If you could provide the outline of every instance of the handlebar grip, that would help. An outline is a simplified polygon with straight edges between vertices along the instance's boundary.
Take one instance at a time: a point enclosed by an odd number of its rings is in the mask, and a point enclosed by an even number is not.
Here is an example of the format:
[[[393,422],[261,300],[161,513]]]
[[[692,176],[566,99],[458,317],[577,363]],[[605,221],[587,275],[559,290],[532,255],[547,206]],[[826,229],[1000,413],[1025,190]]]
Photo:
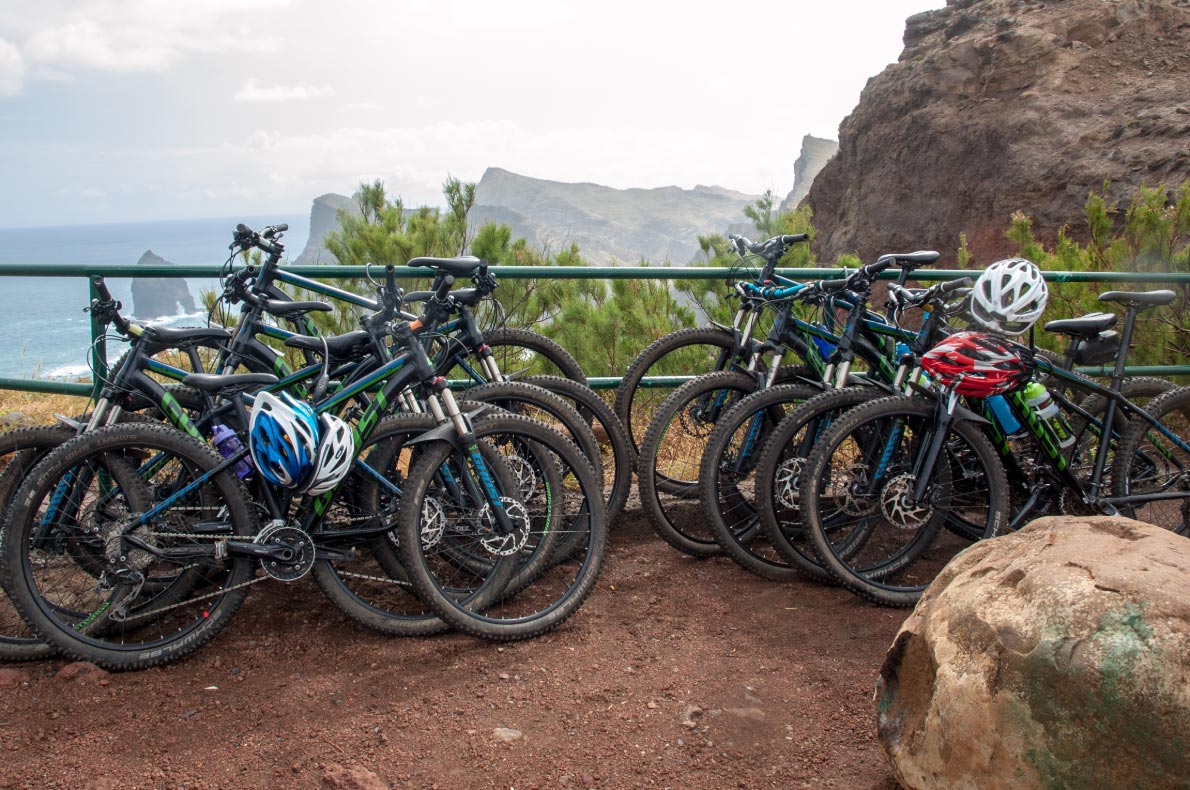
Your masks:
[[[886,270],[894,264],[895,259],[891,257],[886,258],[881,258],[874,262],[866,265],[861,270],[867,277],[873,277]]]
[[[451,275],[447,274],[439,285],[435,291],[435,298],[440,300],[445,298],[449,293],[456,279]]]
[[[385,272],[386,286],[391,289],[395,287],[395,267],[391,264],[385,265]]]
[[[238,223],[235,229],[235,234],[246,234],[253,232],[244,223]]]
[[[973,280],[969,277],[965,277],[944,283],[939,288],[940,293],[945,294],[950,294],[963,288],[969,287],[973,284]]]
[[[289,226],[285,223],[281,223],[281,224],[270,226],[264,229],[261,234],[262,238],[269,239],[274,238],[277,234],[286,232]]]
[[[109,301],[114,301],[113,297],[105,282],[104,278],[100,276],[92,276],[91,282],[99,296],[101,300],[111,302]]]
[[[842,279],[818,281],[817,286],[822,293],[831,294],[846,289],[850,284],[847,278]]]
[[[809,234],[802,233],[800,234],[788,234],[781,236],[782,243],[786,245],[803,242],[809,240]]]

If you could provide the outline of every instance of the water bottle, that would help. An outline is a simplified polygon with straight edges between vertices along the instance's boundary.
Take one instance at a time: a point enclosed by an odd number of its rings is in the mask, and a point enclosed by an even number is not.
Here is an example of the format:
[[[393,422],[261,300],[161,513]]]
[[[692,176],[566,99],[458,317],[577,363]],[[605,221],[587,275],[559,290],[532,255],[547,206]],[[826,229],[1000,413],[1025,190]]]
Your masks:
[[[1007,437],[1012,437],[1022,430],[1021,424],[1013,412],[1005,396],[997,395],[985,399],[986,402],[1002,432]]]
[[[1029,405],[1047,424],[1053,433],[1060,448],[1065,449],[1071,446],[1075,441],[1075,437],[1068,423],[1050,394],[1044,386],[1036,382],[1030,382],[1023,391]]]
[[[212,431],[212,437],[216,448],[224,458],[230,458],[243,448],[243,443],[233,430],[222,424],[215,424]],[[253,472],[253,468],[246,457],[236,463],[232,468],[238,477],[244,478]]]

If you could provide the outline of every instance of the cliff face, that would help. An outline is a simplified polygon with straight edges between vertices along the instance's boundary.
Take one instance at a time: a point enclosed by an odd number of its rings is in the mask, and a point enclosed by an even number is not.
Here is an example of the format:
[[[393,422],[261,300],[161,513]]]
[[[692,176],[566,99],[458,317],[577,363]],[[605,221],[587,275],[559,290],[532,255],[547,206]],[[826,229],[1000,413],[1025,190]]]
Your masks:
[[[781,203],[780,211],[788,211],[794,209],[807,195],[811,185],[818,174],[837,151],[839,145],[837,141],[818,138],[806,134],[802,141],[800,153],[794,164],[794,178],[792,190]]]
[[[133,314],[138,318],[147,319],[173,316],[181,313],[193,313],[196,309],[195,302],[185,279],[175,278],[135,277],[132,281],[131,288],[133,299]],[[170,265],[170,262],[148,249],[137,262],[138,265]]]
[[[841,124],[839,151],[816,178],[808,196],[819,233],[815,243],[820,259],[829,260],[844,252],[858,252],[866,261],[883,252],[930,247],[952,256],[964,231],[977,261],[987,262],[1012,250],[1002,235],[1016,209],[1031,215],[1038,237],[1051,241],[1066,222],[1075,238],[1084,230],[1080,223],[1087,194],[1111,181],[1110,195],[1126,199],[1141,185],[1176,184],[1190,176],[1190,2],[1183,0],[951,0],[944,9],[918,14],[908,19],[901,58],[868,83],[855,110]]]
[[[742,208],[757,197],[717,187],[698,186],[691,190],[674,187],[620,190],[589,183],[563,183],[530,178],[496,168],[488,168],[477,186],[476,201],[469,218],[474,225],[489,220],[510,224],[514,237],[524,236],[531,245],[555,251],[576,242],[585,258],[593,263],[606,264],[614,260],[635,265],[642,257],[654,262],[670,261],[676,264],[687,264],[699,253],[696,236],[725,231],[732,223],[746,221]]]
[[[300,255],[294,260],[295,264],[304,265],[337,263],[336,259],[326,250],[323,241],[326,235],[340,227],[336,213],[341,209],[356,212],[358,210],[355,202],[352,198],[332,193],[327,193],[315,199],[312,206],[310,221],[310,231],[307,243]]]

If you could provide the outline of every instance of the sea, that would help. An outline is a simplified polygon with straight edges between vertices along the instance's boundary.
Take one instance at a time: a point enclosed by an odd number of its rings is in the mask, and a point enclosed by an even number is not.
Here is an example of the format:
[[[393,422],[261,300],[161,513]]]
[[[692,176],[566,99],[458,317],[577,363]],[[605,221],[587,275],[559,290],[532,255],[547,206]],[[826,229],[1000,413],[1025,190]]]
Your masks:
[[[289,223],[284,239],[288,257],[296,258],[305,246],[309,232],[309,216],[280,215],[127,223],[0,229],[0,264],[135,264],[148,249],[173,264],[222,264],[227,258],[233,230],[239,222],[258,229],[268,224]],[[90,319],[84,311],[89,302],[86,277],[0,277],[0,376],[68,380],[89,379]],[[218,289],[217,279],[187,278],[187,285],[199,311],[165,316],[135,316],[130,278],[109,278],[108,287],[123,304],[123,313],[151,323],[173,326],[206,326],[207,316],[202,307],[201,291]],[[114,361],[128,346],[109,338],[108,357]]]

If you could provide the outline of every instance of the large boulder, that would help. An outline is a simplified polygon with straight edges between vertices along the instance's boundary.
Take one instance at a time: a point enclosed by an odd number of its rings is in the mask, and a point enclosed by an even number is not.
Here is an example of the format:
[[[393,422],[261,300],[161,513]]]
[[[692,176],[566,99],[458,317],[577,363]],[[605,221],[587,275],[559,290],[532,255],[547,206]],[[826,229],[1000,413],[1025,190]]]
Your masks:
[[[897,636],[885,660],[876,691],[879,738],[905,788],[1050,788],[1187,787],[1190,779],[1190,540],[1133,520],[1102,517],[1055,517],[1040,519],[1017,533],[976,544],[949,564],[930,587]]]

